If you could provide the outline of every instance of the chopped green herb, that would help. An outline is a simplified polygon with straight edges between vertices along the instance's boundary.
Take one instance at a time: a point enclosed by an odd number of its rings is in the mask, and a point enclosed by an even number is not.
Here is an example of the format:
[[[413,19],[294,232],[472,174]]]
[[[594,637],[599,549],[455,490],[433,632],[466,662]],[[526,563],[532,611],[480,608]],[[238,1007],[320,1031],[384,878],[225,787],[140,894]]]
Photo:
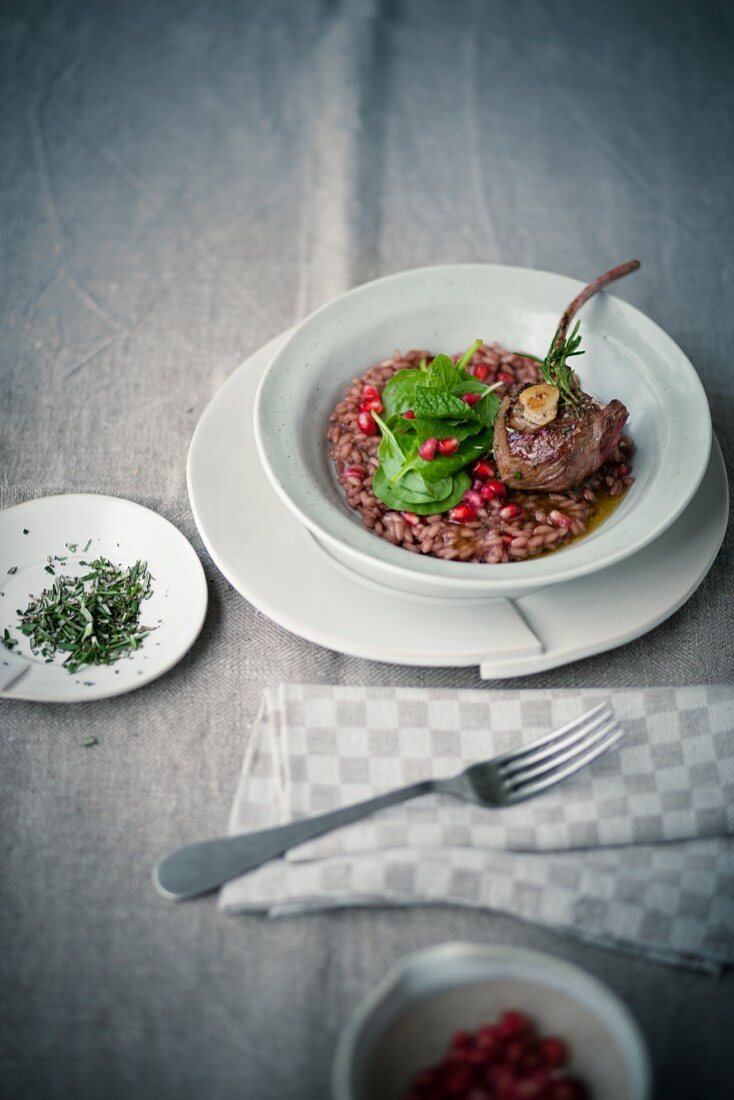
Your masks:
[[[98,739],[92,735],[88,735],[82,743],[84,747],[91,747],[98,744]]]
[[[55,575],[55,570],[52,564],[47,564],[44,568],[46,572],[50,574],[51,575]]]
[[[556,330],[545,358],[542,360],[527,353],[521,353],[537,362],[546,383],[556,386],[560,393],[561,403],[578,406],[579,400],[573,369],[567,365],[567,359],[573,356],[585,354],[579,347],[582,338],[579,334],[580,321],[577,321],[570,335],[564,340],[559,340],[561,329]]]
[[[9,630],[5,627],[3,635],[2,642],[6,649],[11,650],[18,644],[17,640],[10,635]]]
[[[28,535],[29,534],[29,530],[25,528],[24,528],[22,532],[24,535]]]
[[[14,575],[17,571],[18,568],[17,565],[12,565],[7,571],[8,575]]]
[[[521,480],[523,476],[521,471],[517,470],[518,471],[515,471],[513,477],[517,480]]]
[[[128,569],[119,569],[106,559],[100,558],[86,564],[89,571],[80,577],[59,576],[40,596],[32,598],[24,611],[18,611],[21,632],[29,638],[33,652],[49,660],[59,652],[68,654],[62,663],[71,674],[86,665],[110,664],[138,649],[152,628],[139,625],[140,605],[151,593],[151,578],[146,563],[138,561]]]
[[[92,540],[91,537],[87,542],[83,548],[82,552],[85,553],[87,552],[91,544]]]
[[[79,544],[67,542],[66,547],[72,554],[76,552]]]

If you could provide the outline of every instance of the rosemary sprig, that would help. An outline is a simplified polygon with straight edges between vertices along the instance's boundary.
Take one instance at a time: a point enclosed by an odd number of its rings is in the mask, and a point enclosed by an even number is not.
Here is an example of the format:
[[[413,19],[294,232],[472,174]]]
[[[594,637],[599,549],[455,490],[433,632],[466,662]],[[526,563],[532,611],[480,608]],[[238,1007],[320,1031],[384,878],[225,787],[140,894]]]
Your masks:
[[[108,560],[100,557],[91,562],[81,562],[88,571],[81,577],[56,576],[52,586],[31,599],[25,610],[18,612],[21,632],[29,638],[33,652],[51,661],[58,651],[69,654],[62,663],[71,674],[84,665],[111,664],[139,648],[151,629],[140,625],[140,604],[151,594],[151,577],[146,563],[139,561],[127,569],[119,569]]]
[[[578,320],[569,336],[559,341],[560,328],[556,330],[545,358],[542,360],[535,356],[530,355],[526,356],[535,360],[540,366],[541,372],[546,382],[557,387],[560,393],[561,402],[565,404],[571,404],[578,408],[579,400],[573,369],[567,365],[567,359],[573,356],[584,354],[584,350],[578,350],[582,340],[579,333],[580,323]]]

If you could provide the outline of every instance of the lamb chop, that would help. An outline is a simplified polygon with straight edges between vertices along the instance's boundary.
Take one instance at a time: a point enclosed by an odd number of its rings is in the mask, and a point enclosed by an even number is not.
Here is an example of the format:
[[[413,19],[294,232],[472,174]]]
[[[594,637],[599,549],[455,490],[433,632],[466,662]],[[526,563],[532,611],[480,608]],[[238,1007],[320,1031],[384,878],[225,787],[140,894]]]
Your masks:
[[[580,353],[579,322],[567,337],[568,326],[579,308],[603,287],[638,268],[640,262],[632,260],[603,274],[582,290],[569,305],[562,316],[545,360],[538,360],[545,382],[524,387],[503,399],[494,426],[494,454],[500,478],[513,488],[557,492],[577,487],[597,471],[618,444],[628,413],[622,402],[615,399],[605,406],[580,389],[573,371],[566,363],[569,358]]]

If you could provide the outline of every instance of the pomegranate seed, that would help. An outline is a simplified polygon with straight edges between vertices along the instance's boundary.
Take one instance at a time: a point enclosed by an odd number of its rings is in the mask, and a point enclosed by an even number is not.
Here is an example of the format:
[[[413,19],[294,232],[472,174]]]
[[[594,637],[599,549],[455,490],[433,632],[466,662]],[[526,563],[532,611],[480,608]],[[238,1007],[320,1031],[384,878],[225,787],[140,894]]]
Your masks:
[[[513,1039],[507,1044],[504,1054],[505,1061],[509,1064],[515,1064],[519,1065],[530,1051],[530,1047],[528,1041],[522,1035],[517,1038]]]
[[[550,1083],[551,1078],[546,1070],[540,1069],[532,1073],[528,1076],[518,1081],[515,1087],[516,1091],[517,1100],[542,1100],[546,1095],[546,1091]]]
[[[510,374],[503,371],[498,373],[497,380],[505,384],[514,384],[515,378]]]
[[[357,424],[361,433],[367,436],[375,434],[377,427],[376,423],[370,412],[366,410],[361,410],[357,417]]]
[[[402,414],[404,419],[412,420],[416,418],[416,414],[412,409],[408,409]]]
[[[368,384],[363,386],[362,395],[364,400],[379,399],[380,395],[376,388],[373,386]]]
[[[486,1084],[493,1089],[492,1096],[503,1097],[511,1096],[517,1079],[514,1069],[506,1065],[496,1065],[488,1067],[485,1076]]]
[[[451,1073],[447,1078],[445,1084],[445,1089],[449,1095],[456,1095],[465,1092],[470,1086],[472,1082],[472,1076],[471,1071],[468,1067],[460,1066]]]
[[[447,437],[438,441],[438,449],[441,455],[448,456],[453,454],[459,449],[459,440],[455,437]]]
[[[494,490],[494,495],[503,497],[507,496],[507,489],[503,482],[496,479],[487,481],[486,485]]]
[[[505,521],[517,518],[521,513],[522,509],[517,504],[511,503],[501,508],[499,512],[500,519]]]
[[[513,1010],[508,1010],[502,1014],[498,1027],[499,1033],[502,1038],[508,1039],[529,1034],[532,1030],[532,1025],[530,1019],[523,1013]]]
[[[489,1050],[492,1049],[496,1051],[501,1044],[497,1027],[490,1025],[485,1025],[478,1030],[476,1041],[477,1046],[481,1049]]]
[[[469,489],[464,494],[463,501],[471,507],[475,509],[478,509],[482,507],[482,499],[481,495],[477,490]]]
[[[562,529],[570,529],[572,525],[572,519],[555,508],[548,513],[548,523]]]
[[[567,1058],[567,1046],[565,1042],[559,1038],[551,1036],[541,1040],[538,1047],[538,1052],[544,1064],[550,1068],[556,1068],[566,1064]]]
[[[366,477],[366,473],[363,468],[356,466],[345,467],[343,471],[343,476],[347,478],[354,478],[362,480]]]
[[[476,1049],[470,1049],[462,1053],[464,1054],[463,1060],[468,1064],[475,1066],[480,1066],[484,1064],[486,1060],[483,1051]]]
[[[494,499],[497,495],[495,489],[488,483],[482,483],[480,493],[482,499],[488,502]]]
[[[551,1082],[549,1087],[546,1092],[547,1100],[588,1100],[589,1093],[585,1085],[578,1078],[563,1078]]]
[[[414,526],[420,522],[420,518],[417,514],[409,512],[402,512],[401,515],[402,517],[409,525]]]
[[[475,477],[485,480],[495,477],[496,472],[494,466],[489,462],[485,460],[478,460],[471,469]]]
[[[383,406],[379,397],[363,400],[360,406],[360,411],[369,411],[373,410],[379,414],[383,412]]]
[[[483,485],[483,481],[477,477],[472,484],[472,489],[476,491],[480,491]]]
[[[618,476],[622,478],[629,476],[630,472],[630,467],[625,464],[620,464],[618,468]]]
[[[424,1069],[416,1073],[412,1080],[412,1087],[418,1090],[423,1090],[432,1087],[436,1082],[436,1076],[433,1069]]]
[[[430,437],[418,448],[418,452],[421,458],[429,462],[433,460],[438,446],[438,440],[434,437]]]
[[[479,382],[484,382],[488,376],[489,372],[489,367],[485,364],[480,363],[475,367],[474,372],[474,376]]]
[[[585,1084],[576,1077],[567,1076],[561,1067],[568,1058],[567,1043],[554,1036],[536,1040],[532,1020],[523,1013],[513,1010],[505,1011],[497,1024],[484,1024],[474,1032],[460,1030],[455,1033],[442,1061],[414,1075],[404,1100],[489,1100],[589,1100],[589,1093]],[[462,505],[451,511],[459,511]]]
[[[467,405],[472,406],[476,405],[481,400],[483,395],[479,393],[464,393],[461,398]]]
[[[531,1053],[525,1055],[522,1063],[522,1067],[524,1071],[529,1073],[538,1070],[542,1068],[542,1061],[540,1056],[537,1051],[537,1046],[529,1052]]]
[[[453,508],[449,512],[449,519],[455,522],[462,523],[472,522],[476,517],[476,509],[467,503],[462,503]]]

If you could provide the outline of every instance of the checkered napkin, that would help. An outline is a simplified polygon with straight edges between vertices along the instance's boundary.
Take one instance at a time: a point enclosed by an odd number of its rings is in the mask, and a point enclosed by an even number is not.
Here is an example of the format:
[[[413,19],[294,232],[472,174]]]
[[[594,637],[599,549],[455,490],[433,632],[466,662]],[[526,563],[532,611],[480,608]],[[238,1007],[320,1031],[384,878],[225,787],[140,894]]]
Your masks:
[[[445,796],[431,795],[389,809],[319,838],[225,886],[219,901],[224,911],[265,910],[274,915],[341,906],[449,903],[504,911],[574,933],[582,938],[670,962],[717,970],[734,959],[734,687],[716,687],[512,692],[283,685],[267,691],[251,734],[230,821],[230,833],[259,829],[355,802],[423,778],[449,776],[471,763],[526,744],[608,700],[626,732],[624,743],[570,779],[533,800],[502,810],[486,809]]]

